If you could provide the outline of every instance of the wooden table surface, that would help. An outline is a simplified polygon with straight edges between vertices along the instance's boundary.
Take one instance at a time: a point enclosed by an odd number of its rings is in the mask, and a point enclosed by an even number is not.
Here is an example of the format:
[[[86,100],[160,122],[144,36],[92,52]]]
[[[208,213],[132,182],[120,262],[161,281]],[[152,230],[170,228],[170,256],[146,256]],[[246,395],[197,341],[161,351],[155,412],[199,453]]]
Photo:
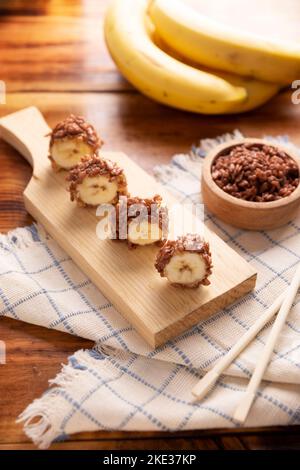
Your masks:
[[[117,72],[106,50],[102,33],[102,21],[108,0],[37,0],[33,2],[18,0],[2,0],[0,4],[0,80],[6,81],[7,93],[6,105],[0,105],[0,116],[30,105],[39,106],[51,126],[71,112],[85,115],[100,130],[107,150],[123,150],[149,172],[155,164],[168,162],[173,153],[185,152],[202,137],[210,137],[238,128],[247,135],[260,137],[266,134],[287,134],[300,145],[299,121],[300,107],[291,103],[291,90],[286,90],[261,109],[245,115],[212,117],[189,114],[160,106],[137,93]],[[15,421],[19,413],[34,399],[45,391],[49,379],[54,377],[67,357],[80,348],[92,346],[91,342],[64,334],[8,319],[0,319],[0,339],[5,340],[7,347],[7,365],[0,368],[0,449],[24,449],[34,448]],[[251,429],[182,432],[178,433],[104,432],[77,434],[69,442],[53,444],[52,449],[214,449],[255,449],[300,448],[300,426],[287,428]],[[22,193],[31,175],[31,168],[12,148],[0,141],[1,178],[0,183],[0,233],[32,222],[23,205]]]

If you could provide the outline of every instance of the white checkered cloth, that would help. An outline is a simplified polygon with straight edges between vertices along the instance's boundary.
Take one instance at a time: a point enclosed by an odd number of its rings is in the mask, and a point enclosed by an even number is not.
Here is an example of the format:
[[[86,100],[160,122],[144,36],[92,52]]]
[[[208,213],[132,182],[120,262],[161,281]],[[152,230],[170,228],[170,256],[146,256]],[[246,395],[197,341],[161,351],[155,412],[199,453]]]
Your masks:
[[[206,224],[247,260],[259,272],[256,290],[230,307],[202,322],[165,346],[152,350],[55,242],[36,226],[19,229],[0,237],[0,315],[32,323],[94,340],[96,345],[93,350],[77,351],[55,379],[47,393],[28,406],[20,418],[25,421],[25,432],[42,448],[48,447],[53,440],[64,438],[74,432],[100,430],[182,430],[199,428],[221,428],[237,426],[232,417],[264,346],[270,325],[264,329],[219,380],[213,392],[200,403],[193,402],[191,390],[204,372],[210,369],[249,328],[258,317],[289,284],[300,258],[300,217],[282,228],[267,232],[249,232],[229,227],[207,213]],[[246,424],[250,426],[300,424],[300,306],[298,297],[281,334]],[[204,141],[188,155],[175,155],[170,165],[155,168],[155,176],[182,201],[199,202],[199,178],[203,158],[210,147],[233,136],[226,135],[217,139]],[[243,137],[237,130],[233,137]]]

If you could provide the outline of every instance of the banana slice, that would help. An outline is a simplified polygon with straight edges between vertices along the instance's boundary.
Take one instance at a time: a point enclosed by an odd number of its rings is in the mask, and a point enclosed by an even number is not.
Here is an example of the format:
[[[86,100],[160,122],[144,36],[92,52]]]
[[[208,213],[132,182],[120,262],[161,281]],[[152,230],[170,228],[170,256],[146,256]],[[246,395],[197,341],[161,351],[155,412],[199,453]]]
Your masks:
[[[210,285],[208,278],[212,271],[211,256],[208,243],[204,241],[199,235],[188,234],[188,235],[180,237],[175,241],[167,241],[161,248],[156,259],[155,266],[162,277],[166,277],[171,283],[177,286],[194,287],[201,285]]]
[[[55,163],[57,168],[70,169],[80,162],[81,158],[84,156],[90,156],[94,153],[92,148],[87,144],[80,139],[72,138],[66,138],[55,141],[52,146],[50,150],[52,159]]]
[[[108,203],[116,200],[118,193],[118,183],[114,180],[111,182],[107,176],[98,176],[94,177],[89,177],[85,178],[81,184],[77,186],[78,197],[84,204],[96,206],[100,204]]]
[[[55,170],[64,169],[68,170],[72,168],[80,162],[82,157],[95,155],[102,143],[92,125],[86,122],[84,118],[79,116],[71,115],[63,121],[57,124],[51,133],[51,137],[49,150],[50,154],[50,159]]]
[[[206,274],[206,264],[203,258],[197,253],[184,252],[173,256],[168,263],[165,268],[165,275],[171,283],[186,284],[192,284],[204,278]]]
[[[127,195],[127,181],[122,169],[112,162],[101,158],[97,156],[83,158],[80,164],[76,165],[70,172],[66,180],[70,182],[69,190],[71,195],[71,201],[76,200],[80,206],[97,206],[101,204],[106,204],[110,203],[115,204],[118,200],[120,195]]]
[[[142,221],[140,223],[133,221],[130,222],[128,228],[128,240],[131,244],[138,245],[147,245],[155,243],[162,239],[162,230],[158,223],[156,224],[151,223],[150,224],[148,220]]]
[[[167,237],[168,227],[168,212],[166,207],[162,205],[162,197],[156,194],[153,198],[144,199],[137,197],[121,199],[116,207],[116,239],[127,239],[128,245],[131,247],[139,245],[141,246],[153,244],[159,242]]]

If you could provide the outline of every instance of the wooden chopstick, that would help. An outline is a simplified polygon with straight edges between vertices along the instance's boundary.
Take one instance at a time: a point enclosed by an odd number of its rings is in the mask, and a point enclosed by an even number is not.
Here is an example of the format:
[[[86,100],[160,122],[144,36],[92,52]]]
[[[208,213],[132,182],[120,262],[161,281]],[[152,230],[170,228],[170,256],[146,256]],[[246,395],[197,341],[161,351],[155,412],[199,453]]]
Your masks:
[[[243,424],[248,415],[265,370],[268,364],[278,337],[284,325],[298,291],[300,284],[300,263],[291,282],[291,283],[285,293],[285,297],[276,318],[269,336],[264,347],[262,355],[260,360],[256,367],[249,383],[246,391],[241,401],[234,414],[234,419]]]
[[[206,374],[196,385],[192,390],[192,394],[200,401],[212,388],[221,374],[248,345],[268,322],[279,310],[286,295],[284,292],[275,301],[259,318],[250,328],[238,341],[230,350],[230,351],[221,358],[213,368],[213,369]]]

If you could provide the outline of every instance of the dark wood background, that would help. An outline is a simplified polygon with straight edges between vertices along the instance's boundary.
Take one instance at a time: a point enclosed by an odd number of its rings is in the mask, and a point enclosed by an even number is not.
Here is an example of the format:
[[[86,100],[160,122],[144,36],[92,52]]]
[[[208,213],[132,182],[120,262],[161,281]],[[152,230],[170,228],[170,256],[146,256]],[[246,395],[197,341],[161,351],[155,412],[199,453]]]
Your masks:
[[[127,153],[149,172],[155,164],[168,162],[173,153],[185,152],[202,137],[214,136],[238,128],[247,135],[260,137],[266,134],[287,134],[300,145],[299,121],[300,107],[291,103],[291,90],[286,90],[261,109],[246,115],[209,117],[189,114],[160,106],[137,93],[117,72],[106,50],[102,33],[103,17],[108,0],[38,0],[29,2],[25,0],[0,0],[0,79],[7,83],[7,105],[0,105],[0,116],[30,105],[38,105],[51,126],[71,112],[83,114],[96,125],[106,143],[105,148],[109,150],[121,150]],[[61,333],[7,319],[0,319],[0,338],[7,342],[7,365],[0,368],[0,449],[28,449],[34,447],[23,434],[21,425],[15,423],[16,416],[32,401],[46,390],[49,379],[54,377],[67,357],[80,348],[93,346],[90,342]],[[109,432],[87,433],[72,436],[70,441],[52,445],[56,449],[255,449],[300,448],[300,427],[281,428],[199,431],[173,433]],[[31,167],[11,148],[0,140],[0,233],[30,223],[31,219],[23,207],[22,193],[31,175]]]

